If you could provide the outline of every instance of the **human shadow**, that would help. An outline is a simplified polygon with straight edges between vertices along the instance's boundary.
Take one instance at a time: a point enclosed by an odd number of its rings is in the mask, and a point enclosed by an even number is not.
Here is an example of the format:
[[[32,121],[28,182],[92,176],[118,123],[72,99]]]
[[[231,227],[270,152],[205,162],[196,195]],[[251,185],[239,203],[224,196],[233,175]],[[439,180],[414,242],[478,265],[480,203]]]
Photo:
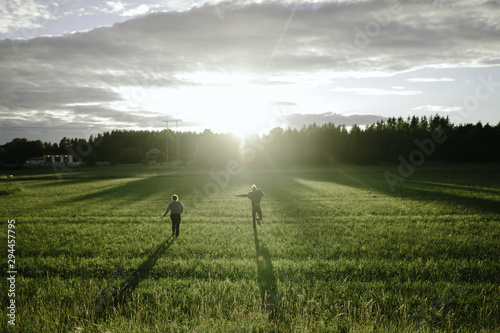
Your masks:
[[[147,278],[153,272],[153,268],[160,257],[167,252],[170,247],[175,241],[175,237],[170,237],[158,245],[155,250],[150,250],[140,256],[148,256],[146,260],[135,270],[129,274],[119,279],[119,284],[110,286],[102,291],[97,297],[90,302],[88,309],[83,312],[81,317],[91,321],[103,317],[110,309],[115,308],[122,304],[138,285],[140,281]]]
[[[263,309],[270,312],[271,316],[275,316],[276,314],[278,303],[277,283],[269,251],[265,246],[259,243],[258,235],[256,229],[254,229],[254,236],[256,251],[257,275],[257,281],[260,289],[262,310]]]

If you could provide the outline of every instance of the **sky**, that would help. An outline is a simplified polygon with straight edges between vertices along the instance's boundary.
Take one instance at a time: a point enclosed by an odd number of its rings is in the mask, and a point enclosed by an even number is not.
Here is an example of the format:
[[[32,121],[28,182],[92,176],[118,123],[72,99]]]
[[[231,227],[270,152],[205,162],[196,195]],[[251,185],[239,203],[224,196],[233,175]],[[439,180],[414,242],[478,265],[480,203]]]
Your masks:
[[[174,1],[10,0],[0,4],[0,145],[15,138],[59,142],[63,137],[82,138],[117,129],[130,130],[162,130],[167,126],[185,131],[233,132],[237,134],[264,133],[275,127],[300,127],[311,123],[370,124],[385,117],[447,115],[454,124],[478,123],[497,125],[500,121],[500,0],[432,0],[294,1],[290,0],[260,1],[245,0],[235,1],[178,0]]]

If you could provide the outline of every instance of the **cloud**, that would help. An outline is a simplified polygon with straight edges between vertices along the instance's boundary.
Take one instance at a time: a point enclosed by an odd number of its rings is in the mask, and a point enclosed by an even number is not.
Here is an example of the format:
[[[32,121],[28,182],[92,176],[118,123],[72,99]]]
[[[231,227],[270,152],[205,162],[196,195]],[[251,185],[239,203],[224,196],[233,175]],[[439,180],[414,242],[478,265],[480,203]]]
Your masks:
[[[297,104],[293,102],[279,101],[274,101],[276,102],[272,102],[269,104],[280,106],[296,106]]]
[[[386,76],[426,67],[479,67],[498,62],[498,37],[500,30],[498,23],[498,3],[492,1],[458,5],[459,1],[453,1],[454,6],[438,6],[429,1],[366,1],[362,2],[342,1],[331,2],[259,1],[230,2],[207,4],[181,11],[158,12],[140,16],[121,23],[55,37],[40,37],[23,40],[0,39],[0,108],[3,132],[6,118],[12,124],[22,119],[27,125],[62,126],[65,122],[96,124],[107,123],[145,128],[154,124],[150,119],[173,116],[173,108],[153,109],[153,103],[144,103],[142,110],[133,102],[136,95],[147,96],[151,89],[170,91],[196,86],[210,86],[210,80],[200,80],[195,73],[206,73],[209,78],[226,77],[229,82],[240,73],[251,73],[252,82],[266,82],[267,87],[294,85],[306,82],[311,87],[335,87],[330,91],[375,96],[408,96],[421,94],[421,90],[385,89],[358,84],[361,88],[344,87],[334,78]],[[16,28],[34,29],[56,16],[56,7],[44,7],[33,1],[26,1],[16,10],[17,1],[0,6],[4,19],[0,25],[2,33]],[[109,1],[103,5],[115,15],[135,15],[156,8],[154,3],[129,5],[118,1]],[[449,82],[447,78],[434,79],[414,78],[412,82]],[[62,121],[50,112],[60,112]],[[137,92],[130,96],[121,91]],[[284,94],[276,100],[289,98]]]
[[[182,12],[153,13],[107,27],[98,28],[91,31],[44,40],[34,39],[25,44],[16,45],[19,52],[8,54],[9,45],[2,45],[1,51],[9,66],[28,58],[31,63],[35,52],[46,65],[71,66],[71,72],[75,72],[74,63],[80,61],[90,72],[128,67],[128,71],[143,71],[148,64],[159,65],[170,74],[194,70],[217,71],[223,70],[277,73],[328,71],[334,72],[357,71],[401,71],[431,65],[475,65],[498,59],[497,38],[500,27],[495,23],[496,17],[487,3],[481,6],[460,6],[460,10],[437,7],[425,2],[401,3],[398,12],[377,21],[375,14],[380,16],[389,10],[385,2],[365,1],[355,4],[350,2],[324,3],[281,4],[277,2],[264,2],[256,4],[206,5]],[[112,9],[123,13],[130,9],[119,2],[108,2]],[[340,45],[349,45],[357,49],[357,53],[345,54]],[[220,19],[220,9],[224,8],[224,18]]]
[[[144,14],[148,12],[150,9],[150,7],[148,5],[142,4],[137,7],[133,8],[132,8],[120,14],[123,16],[129,16],[131,17]]]
[[[150,6],[143,3],[139,5],[129,4],[125,4],[120,1],[109,1],[105,3],[106,6],[105,11],[118,14],[118,15],[126,17],[132,17],[144,14],[150,11]]]
[[[316,123],[318,125],[322,125],[328,123],[332,123],[338,126],[339,125],[353,126],[354,125],[370,125],[375,123],[379,121],[387,119],[387,117],[375,115],[343,115],[331,112],[319,114],[293,114],[284,116],[280,119],[283,123],[292,128],[300,128],[305,125],[306,126]]]
[[[107,7],[109,7],[111,12],[119,13],[123,11],[125,9],[125,5],[120,1],[107,1],[106,4]]]
[[[422,106],[419,106],[412,109],[414,111],[426,111],[438,113],[445,112],[454,112],[462,110],[462,106],[451,106],[431,105],[426,105]]]
[[[4,1],[0,2],[0,17],[3,17],[0,21],[0,37],[14,30],[18,31],[23,38],[33,37],[37,29],[41,27],[48,20],[53,19],[59,10],[59,6],[57,2],[54,2],[48,5],[44,5],[32,0],[13,0],[9,1]]]
[[[100,88],[79,86],[65,87],[61,85],[31,86],[27,88],[21,83],[17,82],[13,85],[9,86],[8,82],[2,81],[0,84],[0,108],[4,108],[11,111],[27,109],[30,110],[55,110],[64,108],[66,104],[77,103],[87,103],[88,101],[99,102],[108,102],[120,99],[118,95],[108,90]]]
[[[425,83],[436,82],[451,82],[456,81],[452,78],[409,78],[408,81],[411,82],[421,82]]]
[[[363,87],[355,88],[335,87],[329,91],[336,92],[345,92],[359,94],[357,95],[376,96],[399,95],[403,96],[414,95],[418,95],[423,93],[419,90],[405,90],[399,89],[402,87],[395,87],[391,90],[392,89],[385,89],[373,88]]]
[[[91,49],[95,56],[105,56],[104,60],[110,60],[109,53],[116,50],[121,52],[122,60],[140,61],[140,56],[148,52],[148,58],[158,63],[181,62],[189,66],[197,64],[207,70],[218,70],[222,68],[237,70],[245,67],[253,71],[266,69],[269,63],[269,71],[312,71],[329,69],[342,70],[374,70],[393,71],[428,65],[475,63],[488,61],[496,53],[495,40],[499,29],[494,21],[496,16],[487,10],[488,5],[479,6],[461,6],[459,10],[448,8],[439,8],[423,2],[401,4],[397,13],[377,21],[372,14],[388,12],[387,3],[378,1],[365,1],[355,5],[349,2],[316,4],[306,3],[296,7],[292,4],[285,5],[274,2],[242,5],[234,4],[230,7],[206,5],[183,12],[156,13],[70,37],[66,42],[95,43],[100,49]],[[341,48],[342,43],[356,48],[360,52],[346,56]],[[131,9],[114,2],[107,2],[115,4],[114,11],[120,9],[122,14]],[[378,24],[379,28],[367,36],[367,32]],[[220,8],[224,8],[224,20],[219,17]],[[355,43],[364,39],[364,44]],[[293,13],[293,19],[287,24]]]

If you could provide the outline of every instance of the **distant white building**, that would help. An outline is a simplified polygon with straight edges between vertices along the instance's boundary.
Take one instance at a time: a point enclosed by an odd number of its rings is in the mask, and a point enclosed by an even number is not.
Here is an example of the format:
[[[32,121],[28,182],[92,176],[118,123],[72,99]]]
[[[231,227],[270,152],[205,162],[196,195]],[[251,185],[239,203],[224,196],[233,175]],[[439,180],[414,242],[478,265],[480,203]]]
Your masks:
[[[42,155],[42,157],[30,157],[26,162],[26,164],[31,165],[41,165],[45,164],[45,159]]]
[[[37,157],[31,157],[27,159],[26,164],[31,165],[42,165],[63,164],[74,164],[79,162],[75,162],[73,155],[43,155],[45,156]]]
[[[45,155],[43,156],[45,164],[70,164],[74,163],[73,155]]]

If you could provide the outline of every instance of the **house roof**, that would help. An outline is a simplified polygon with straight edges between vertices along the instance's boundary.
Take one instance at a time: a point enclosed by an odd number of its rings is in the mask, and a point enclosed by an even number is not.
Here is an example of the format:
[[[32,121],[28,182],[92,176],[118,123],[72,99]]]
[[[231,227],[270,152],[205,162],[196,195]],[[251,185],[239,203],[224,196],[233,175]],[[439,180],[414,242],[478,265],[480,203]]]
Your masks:
[[[154,148],[152,149],[147,152],[146,151],[146,155],[153,155],[162,154],[164,153],[160,150],[156,148]]]

